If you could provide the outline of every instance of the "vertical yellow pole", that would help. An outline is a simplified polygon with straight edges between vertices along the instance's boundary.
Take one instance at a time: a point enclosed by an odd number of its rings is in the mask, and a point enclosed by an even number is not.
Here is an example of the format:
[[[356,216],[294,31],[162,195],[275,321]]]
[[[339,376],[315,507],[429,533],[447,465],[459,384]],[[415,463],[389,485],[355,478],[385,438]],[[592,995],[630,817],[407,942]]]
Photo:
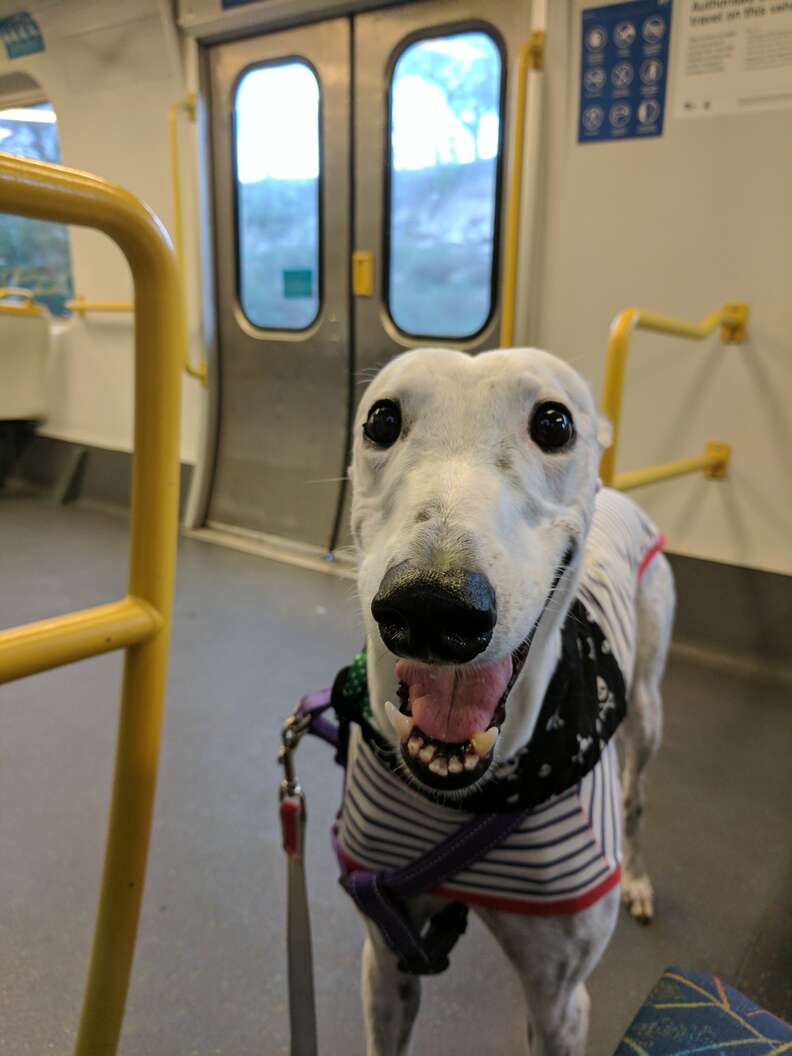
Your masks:
[[[190,93],[185,99],[174,102],[169,108],[168,117],[172,194],[173,224],[173,238],[179,271],[182,305],[186,307],[186,272],[185,265],[182,203],[178,119],[179,114],[182,110],[194,121],[196,109],[196,98],[194,93]],[[208,370],[205,360],[195,367],[190,362],[188,339],[185,332],[183,355],[183,368],[187,374],[200,380],[203,384],[207,384]]]
[[[124,190],[86,173],[0,154],[0,210],[31,217],[99,229],[116,241],[129,262],[135,286],[135,426],[130,546],[129,593],[159,614],[163,622],[148,639],[127,649],[125,665],[114,783],[99,910],[82,1015],[75,1051],[78,1056],[111,1056],[116,1052],[125,1006],[142,897],[156,779],[167,664],[178,525],[180,397],[180,357],[184,341],[184,324],[175,256],[164,228],[142,203]]]
[[[141,904],[156,781],[166,676],[177,536],[179,480],[179,414],[180,385],[179,358],[183,337],[181,326],[162,326],[162,319],[181,304],[173,259],[169,252],[167,276],[149,270],[136,275],[135,455],[132,488],[129,594],[148,600],[163,616],[167,627],[154,638],[126,651],[115,774],[102,888],[89,974],[75,1054],[79,1056],[110,1056],[115,1053],[120,1035]],[[168,365],[166,370],[156,369],[153,360],[160,356]]]
[[[178,527],[180,356],[185,341],[181,294],[175,261],[164,231],[160,229],[156,255],[142,255],[138,267],[130,258],[135,280],[136,319],[135,324],[135,452],[132,488],[129,594],[148,600],[165,618],[165,629],[154,638],[126,651],[115,776],[102,888],[90,968],[75,1056],[100,1056],[115,1054],[120,1034],[141,904],[156,781],[165,686]]]
[[[519,221],[524,163],[525,117],[527,93],[527,73],[532,56],[532,45],[530,39],[521,46],[518,56],[516,75],[516,87],[510,182],[507,217],[501,326],[499,343],[502,348],[513,347],[516,307],[516,289],[518,265],[519,233]]]
[[[617,316],[611,328],[607,351],[603,399],[603,413],[611,423],[612,429],[611,445],[604,451],[600,465],[600,475],[604,485],[612,486],[615,473],[615,458],[619,437],[623,384],[631,333],[639,312],[635,309],[626,309]]]

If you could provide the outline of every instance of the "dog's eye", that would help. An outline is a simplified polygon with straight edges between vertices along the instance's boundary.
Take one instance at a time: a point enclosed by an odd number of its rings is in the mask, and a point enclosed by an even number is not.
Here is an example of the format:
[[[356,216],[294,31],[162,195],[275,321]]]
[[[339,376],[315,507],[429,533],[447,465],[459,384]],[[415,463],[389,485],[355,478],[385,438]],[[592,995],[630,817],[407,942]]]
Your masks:
[[[557,452],[570,444],[575,436],[575,429],[571,414],[564,405],[554,402],[545,402],[538,405],[534,411],[530,425],[530,435],[533,441],[545,452]]]
[[[397,401],[385,399],[377,401],[371,408],[366,421],[363,426],[364,435],[377,446],[384,448],[390,447],[399,437],[402,425],[400,407]]]

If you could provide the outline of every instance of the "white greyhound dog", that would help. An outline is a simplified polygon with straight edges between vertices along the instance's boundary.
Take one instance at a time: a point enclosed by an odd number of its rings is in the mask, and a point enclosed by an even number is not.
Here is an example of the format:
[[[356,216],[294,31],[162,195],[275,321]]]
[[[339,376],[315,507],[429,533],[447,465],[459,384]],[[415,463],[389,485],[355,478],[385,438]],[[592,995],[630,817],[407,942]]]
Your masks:
[[[417,927],[453,898],[468,902],[490,929],[519,975],[527,1002],[529,1046],[536,1056],[583,1056],[586,1043],[589,999],[584,983],[606,948],[617,918],[619,882],[630,913],[645,923],[653,916],[653,892],[638,843],[646,768],[662,735],[660,685],[675,607],[673,579],[654,528],[633,502],[599,485],[598,460],[610,437],[609,425],[598,416],[589,387],[568,363],[535,349],[499,350],[472,356],[448,349],[419,349],[395,358],[368,384],[354,425],[352,527],[359,558],[358,587],[367,633],[367,670],[371,725],[399,758],[399,768],[373,768],[365,809],[352,801],[377,751],[362,759],[365,744],[353,735],[339,843],[351,862],[370,868],[406,863],[478,809],[475,800],[498,782],[518,790],[509,802],[521,802],[517,761],[524,746],[548,744],[568,719],[562,707],[538,730],[552,682],[564,700],[565,627],[581,655],[595,646],[583,635],[598,625],[596,657],[617,660],[629,706],[620,730],[624,751],[625,853],[621,862],[619,810],[613,810],[613,790],[619,791],[613,741],[580,735],[572,761],[583,776],[558,785],[547,800],[533,793],[540,824],[526,825],[516,837],[548,827],[572,868],[533,858],[524,840],[496,849],[443,892],[417,896],[408,906]],[[406,1054],[421,992],[418,978],[404,973],[377,927],[367,920],[362,979],[369,1056]],[[578,702],[596,729],[614,701],[612,686],[597,676],[593,702],[581,689]],[[371,833],[365,821],[381,822],[392,805],[396,822]],[[549,757],[531,775],[534,785],[552,772]]]

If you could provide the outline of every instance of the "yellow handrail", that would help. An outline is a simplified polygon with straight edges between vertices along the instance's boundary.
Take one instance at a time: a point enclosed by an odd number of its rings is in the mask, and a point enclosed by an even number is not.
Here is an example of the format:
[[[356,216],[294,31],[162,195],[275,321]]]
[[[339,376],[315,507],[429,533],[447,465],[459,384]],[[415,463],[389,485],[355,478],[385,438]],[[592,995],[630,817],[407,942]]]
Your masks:
[[[512,167],[506,225],[503,292],[500,338],[500,347],[507,348],[513,346],[516,306],[520,213],[524,165],[525,117],[527,98],[527,74],[529,69],[543,69],[544,31],[535,31],[521,47],[518,54],[513,146],[512,151]]]
[[[186,304],[185,279],[185,265],[182,211],[182,200],[178,140],[178,114],[183,111],[193,121],[195,117],[196,105],[196,95],[190,92],[184,99],[175,102],[169,107],[168,116],[171,172],[174,244],[179,268],[181,298]],[[186,336],[183,351],[183,367],[187,374],[200,380],[202,384],[207,384],[208,374],[207,362],[203,360],[195,367],[190,363],[187,337]]]
[[[13,628],[0,634],[0,683],[6,682],[144,641],[163,627],[163,619],[152,607],[138,598],[127,597],[119,601]]]
[[[703,455],[651,466],[641,469],[619,473],[615,477],[611,486],[621,491],[627,491],[650,484],[701,471],[710,479],[721,479],[725,477],[731,451],[730,444],[712,441],[707,443]]]
[[[130,975],[142,895],[155,788],[169,642],[178,521],[180,365],[177,351],[183,346],[184,328],[176,260],[166,232],[155,216],[135,196],[93,175],[0,153],[0,211],[45,220],[100,229],[118,244],[130,264],[135,290],[135,422],[128,597],[112,604],[0,632],[0,682],[116,648],[126,648],[114,784],[99,908],[81,1021],[75,1048],[75,1056],[111,1056],[116,1052]]]
[[[0,304],[0,313],[6,314],[28,316],[41,316],[44,312],[42,306],[36,303],[34,293],[30,289],[19,287],[1,287],[0,292],[0,302],[8,298],[14,298],[22,302],[14,304]]]
[[[603,413],[610,420],[613,432],[611,445],[603,454],[600,465],[600,475],[604,484],[615,487],[615,465],[619,438],[624,378],[632,333],[635,328],[701,340],[712,333],[720,326],[722,343],[739,343],[745,339],[749,307],[743,303],[728,303],[709,314],[697,324],[636,308],[628,308],[619,313],[612,324],[608,343],[603,396]],[[703,467],[698,466],[682,472],[692,472]],[[658,479],[666,479],[674,472]]]
[[[77,295],[74,299],[67,301],[65,306],[68,310],[82,315],[88,312],[107,313],[133,313],[135,307],[133,303],[129,302],[107,302],[89,301],[80,295]]]

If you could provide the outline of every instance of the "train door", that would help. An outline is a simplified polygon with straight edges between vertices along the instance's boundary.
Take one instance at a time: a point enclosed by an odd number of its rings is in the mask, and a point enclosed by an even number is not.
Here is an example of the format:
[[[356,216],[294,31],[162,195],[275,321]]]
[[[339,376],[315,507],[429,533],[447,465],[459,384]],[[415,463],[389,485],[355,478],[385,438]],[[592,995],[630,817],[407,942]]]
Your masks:
[[[479,4],[465,0],[426,0],[219,45],[209,51],[213,149],[220,371],[220,411],[215,476],[207,518],[209,527],[262,535],[324,552],[346,541],[346,490],[343,483],[349,415],[366,375],[403,349],[430,344],[479,350],[498,345],[502,232],[504,223],[508,78],[529,28],[529,6],[493,0],[481,19]]]

